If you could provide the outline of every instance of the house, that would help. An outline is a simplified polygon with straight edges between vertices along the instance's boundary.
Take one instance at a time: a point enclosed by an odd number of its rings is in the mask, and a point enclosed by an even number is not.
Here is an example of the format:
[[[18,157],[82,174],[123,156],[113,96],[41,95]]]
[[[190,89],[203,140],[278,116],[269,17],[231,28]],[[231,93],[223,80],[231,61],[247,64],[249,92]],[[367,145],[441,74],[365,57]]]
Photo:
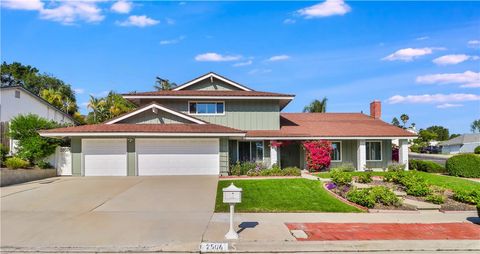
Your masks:
[[[447,154],[470,153],[474,153],[474,149],[478,146],[480,146],[480,133],[475,133],[473,134],[464,134],[446,141],[441,142],[438,144],[442,147],[441,148],[443,154]]]
[[[12,152],[14,152],[14,141],[9,139],[6,135],[8,123],[16,116],[22,114],[35,114],[46,119],[54,121],[61,124],[74,124],[75,120],[68,114],[52,105],[42,98],[19,85],[13,86],[0,86],[0,124],[2,128],[0,135],[2,144],[11,148]]]
[[[370,115],[359,113],[281,113],[282,109],[294,99],[294,95],[257,91],[215,73],[208,73],[183,84],[169,91],[160,91],[125,94],[125,98],[138,105],[137,109],[101,124],[62,128],[42,131],[40,135],[50,137],[71,137],[72,148],[73,175],[97,175],[182,175],[199,174],[224,175],[228,173],[229,164],[238,161],[255,161],[271,165],[280,163],[282,167],[290,166],[305,167],[305,153],[299,142],[322,139],[331,140],[334,150],[332,156],[333,166],[342,163],[352,163],[359,170],[370,168],[384,168],[391,163],[391,139],[400,139],[400,161],[408,165],[408,156],[407,139],[415,136],[411,133],[381,121],[381,103],[377,101],[372,102]],[[272,141],[285,143],[280,147],[271,145]]]

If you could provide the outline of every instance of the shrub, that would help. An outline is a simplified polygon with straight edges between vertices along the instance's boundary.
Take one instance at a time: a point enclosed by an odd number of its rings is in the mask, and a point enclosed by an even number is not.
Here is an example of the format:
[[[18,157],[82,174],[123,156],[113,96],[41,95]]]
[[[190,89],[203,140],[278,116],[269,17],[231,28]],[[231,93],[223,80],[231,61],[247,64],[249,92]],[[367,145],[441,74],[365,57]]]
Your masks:
[[[332,149],[331,143],[327,141],[323,140],[319,140],[317,141],[306,141],[302,143],[303,146],[306,152],[306,156],[307,166],[310,171],[319,171],[329,167],[331,162],[331,158],[330,156]]]
[[[235,175],[239,176],[243,175],[247,175],[247,173],[253,170],[260,171],[263,169],[265,169],[265,167],[262,163],[246,162],[238,162],[230,166],[230,175]]]
[[[474,190],[470,191],[456,191],[453,196],[454,199],[460,202],[474,204],[480,204],[480,190]]]
[[[48,162],[44,161],[43,161],[39,161],[37,164],[38,167],[42,169],[50,169],[54,167]]]
[[[410,169],[420,171],[432,173],[445,173],[446,171],[446,169],[442,166],[432,161],[422,160],[410,160],[409,163],[409,167]]]
[[[372,173],[371,172],[367,172],[363,174],[359,175],[357,181],[360,183],[369,183],[373,181],[372,177]]]
[[[446,163],[446,169],[449,174],[453,176],[467,177],[472,178],[476,178],[480,177],[480,156],[472,154],[461,154],[449,158]]]
[[[392,172],[404,171],[405,169],[405,165],[403,164],[392,164],[387,167],[387,171]]]
[[[355,168],[353,164],[351,163],[343,163],[339,165],[334,168],[331,169],[331,171],[350,172],[354,172],[355,170]]]
[[[404,171],[400,171],[396,172],[389,172],[385,173],[384,177],[384,181],[398,183],[400,183],[401,178],[403,178],[406,174],[406,172]]]
[[[300,176],[301,174],[301,170],[299,168],[293,167],[288,167],[284,169],[283,168],[284,175],[291,176]]]
[[[399,178],[399,183],[406,187],[406,193],[410,195],[417,196],[425,196],[431,193],[432,191],[429,187],[429,186],[423,178],[417,176],[412,174],[407,174],[409,175],[403,175],[405,176]]]
[[[480,146],[478,146],[474,149],[474,153],[476,154],[480,154]]]
[[[8,158],[5,163],[7,167],[7,168],[12,169],[25,168],[29,166],[29,165],[28,161],[22,160],[21,158],[15,157],[10,157],[12,158]]]
[[[334,182],[337,186],[348,185],[352,182],[352,175],[346,172],[334,171],[331,175],[332,182]]]
[[[353,189],[346,193],[346,199],[352,202],[368,208],[373,208],[375,205],[375,199],[370,194],[369,196],[370,190],[368,189]]]
[[[3,165],[5,161],[7,155],[9,151],[7,147],[6,147],[1,144],[0,145],[0,165]]]
[[[277,166],[275,166],[269,169],[264,168],[262,169],[253,169],[247,172],[248,177],[249,176],[300,176],[301,172],[299,168],[294,167],[290,167],[283,169],[282,169]]]
[[[384,186],[375,186],[375,187],[363,189],[353,189],[348,192],[346,196],[348,200],[357,204],[370,208],[374,207],[376,203],[380,203],[386,205],[393,205],[398,206],[400,203],[400,199],[395,195],[393,191],[388,188]]]
[[[443,204],[445,200],[443,195],[433,194],[432,195],[428,195],[425,199],[428,203],[429,202],[436,204]]]

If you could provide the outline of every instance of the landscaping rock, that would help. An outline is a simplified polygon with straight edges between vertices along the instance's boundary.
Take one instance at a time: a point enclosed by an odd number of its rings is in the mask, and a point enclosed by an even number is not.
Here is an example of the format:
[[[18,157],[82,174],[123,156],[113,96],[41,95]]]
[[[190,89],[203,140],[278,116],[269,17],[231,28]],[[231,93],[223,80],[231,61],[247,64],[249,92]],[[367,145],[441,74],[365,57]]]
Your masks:
[[[407,193],[403,191],[396,190],[392,191],[394,192],[396,196],[400,197],[404,197],[407,196]]]
[[[353,181],[352,185],[357,188],[362,189],[373,187],[372,185],[360,183],[354,182]]]

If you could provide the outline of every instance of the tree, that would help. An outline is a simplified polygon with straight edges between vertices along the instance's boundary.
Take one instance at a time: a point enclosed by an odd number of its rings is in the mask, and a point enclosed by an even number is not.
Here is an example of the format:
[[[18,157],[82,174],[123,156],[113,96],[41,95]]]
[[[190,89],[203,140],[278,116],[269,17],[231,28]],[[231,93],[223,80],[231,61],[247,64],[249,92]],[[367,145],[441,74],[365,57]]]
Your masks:
[[[18,115],[11,120],[9,130],[9,136],[13,139],[18,140],[18,149],[17,154],[21,159],[27,160],[31,163],[37,163],[54,152],[56,147],[64,141],[57,139],[42,137],[38,134],[38,131],[60,127],[58,123],[46,119],[33,114],[29,114],[27,115]]]
[[[392,125],[399,127],[401,127],[400,124],[399,120],[395,117],[394,117],[391,122]]]
[[[437,136],[437,141],[441,141],[448,140],[450,136],[449,131],[448,129],[442,126],[438,126],[434,125],[427,128],[426,130],[435,133]]]
[[[403,127],[405,128],[407,121],[408,123],[409,117],[407,114],[402,114],[400,117],[400,118],[403,123]]]
[[[162,79],[162,78],[157,76],[155,81],[156,85],[153,87],[159,91],[166,91],[170,90],[177,85],[175,84],[177,83],[172,83],[167,79]]]
[[[427,143],[438,138],[437,134],[431,131],[425,130],[420,130],[419,135],[419,140]]]
[[[470,125],[472,133],[479,132],[480,132],[480,119],[476,120],[475,120],[471,123],[471,127]]]
[[[449,139],[453,139],[453,138],[461,136],[460,134],[451,134],[449,138]]]
[[[318,113],[325,113],[326,111],[327,103],[328,99],[325,97],[320,101],[316,99],[313,101],[308,105],[304,107],[303,112]]]
[[[130,111],[136,107],[132,103],[125,99],[120,95],[112,91],[110,91],[106,97],[101,98],[97,98],[91,95],[87,108],[92,110],[87,116],[87,122],[92,124],[97,123],[103,122],[119,115]]]

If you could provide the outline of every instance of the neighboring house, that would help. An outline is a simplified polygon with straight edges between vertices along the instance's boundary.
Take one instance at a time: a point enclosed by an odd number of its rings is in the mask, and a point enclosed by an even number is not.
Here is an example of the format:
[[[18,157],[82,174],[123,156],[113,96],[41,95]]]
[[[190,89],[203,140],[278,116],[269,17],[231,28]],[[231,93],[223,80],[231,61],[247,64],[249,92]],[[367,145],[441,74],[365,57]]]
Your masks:
[[[63,124],[74,124],[75,120],[70,115],[55,107],[42,98],[32,93],[26,89],[20,86],[0,86],[0,123],[2,127],[1,140],[2,144],[9,147],[14,153],[14,141],[9,139],[6,135],[8,122],[13,118],[21,114],[27,114],[31,113],[50,120]]]
[[[469,153],[473,153],[475,148],[480,145],[480,133],[475,133],[477,134],[465,134],[451,139],[446,141],[440,142],[439,144],[441,147],[443,155],[444,154],[448,154]]]
[[[42,131],[40,135],[51,137],[71,137],[73,174],[90,176],[97,175],[180,175],[199,174],[224,175],[228,173],[229,164],[238,161],[251,161],[262,162],[270,166],[277,163],[284,167],[290,166],[305,167],[305,153],[301,145],[301,141],[325,139],[332,142],[334,149],[332,156],[333,166],[343,163],[351,163],[359,170],[370,168],[384,168],[391,163],[391,139],[400,139],[400,162],[408,164],[408,140],[416,135],[386,123],[380,120],[381,105],[379,101],[372,102],[370,116],[359,113],[281,113],[282,109],[294,99],[294,95],[256,91],[214,73],[208,73],[169,91],[161,91],[125,94],[125,98],[140,106],[137,109],[101,124],[64,128]],[[271,141],[284,143],[282,147],[271,146]]]

